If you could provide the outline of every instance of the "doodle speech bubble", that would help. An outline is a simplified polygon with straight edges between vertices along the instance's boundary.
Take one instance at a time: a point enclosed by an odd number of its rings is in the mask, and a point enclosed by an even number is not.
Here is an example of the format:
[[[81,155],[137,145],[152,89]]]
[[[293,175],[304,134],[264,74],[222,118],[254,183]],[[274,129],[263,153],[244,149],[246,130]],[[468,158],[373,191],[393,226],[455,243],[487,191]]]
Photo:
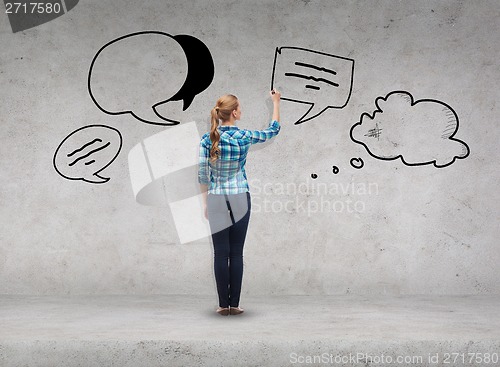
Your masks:
[[[282,93],[282,99],[294,102],[310,104],[311,106],[304,115],[294,123],[298,124],[313,119],[329,108],[342,108],[346,106],[351,95],[354,69],[354,60],[321,52],[295,47],[282,47],[276,49],[272,76],[271,89],[276,88]]]
[[[183,111],[187,109],[196,95],[206,89],[212,83],[214,72],[214,65],[210,52],[203,42],[194,37],[187,35],[172,36],[164,32],[149,31],[129,34],[118,38],[104,45],[95,55],[90,67],[88,78],[88,90],[93,101],[103,112],[113,115],[129,113],[142,122],[158,125],[175,125],[181,123],[178,119],[162,116],[157,110],[157,106],[174,101],[183,101]]]
[[[180,90],[166,102],[172,101],[183,100],[183,110],[185,110],[189,107],[195,96],[207,88],[212,82],[214,74],[214,66],[210,52],[203,42],[196,38],[188,35],[177,35],[173,37],[182,47],[186,55],[188,62],[188,73],[185,81]]]
[[[120,152],[122,145],[122,137],[120,132],[116,129],[112,127],[104,125],[88,125],[75,130],[62,141],[56,150],[53,159],[53,164],[56,171],[63,177],[70,180],[82,180],[89,183],[99,184],[108,182],[110,178],[103,177],[100,173],[113,162]]]
[[[414,100],[412,95],[405,91],[392,91],[384,97],[376,97],[375,104],[377,108],[372,114],[366,113],[362,114],[359,121],[351,127],[350,134],[351,140],[364,146],[367,151],[372,157],[383,160],[394,160],[400,158],[403,163],[408,166],[418,166],[432,164],[437,168],[442,168],[450,165],[457,159],[465,159],[469,154],[469,148],[467,144],[455,137],[459,127],[459,121],[458,116],[452,107],[441,101],[430,99]]]

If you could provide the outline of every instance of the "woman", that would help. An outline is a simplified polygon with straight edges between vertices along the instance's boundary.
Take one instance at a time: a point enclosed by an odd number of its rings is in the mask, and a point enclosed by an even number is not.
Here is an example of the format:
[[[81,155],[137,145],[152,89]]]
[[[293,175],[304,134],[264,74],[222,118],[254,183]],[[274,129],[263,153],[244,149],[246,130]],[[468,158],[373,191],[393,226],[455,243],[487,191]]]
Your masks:
[[[270,93],[274,104],[272,120],[268,128],[264,130],[255,130],[239,129],[235,124],[241,117],[241,109],[238,99],[230,94],[220,97],[211,112],[211,131],[203,135],[200,142],[198,179],[203,195],[205,216],[209,221],[214,249],[214,267],[219,303],[217,313],[224,316],[241,314],[244,310],[239,305],[243,271],[243,250],[251,209],[251,199],[245,169],[246,157],[249,149],[252,144],[263,142],[277,135],[280,129],[279,114],[280,93],[273,89]]]

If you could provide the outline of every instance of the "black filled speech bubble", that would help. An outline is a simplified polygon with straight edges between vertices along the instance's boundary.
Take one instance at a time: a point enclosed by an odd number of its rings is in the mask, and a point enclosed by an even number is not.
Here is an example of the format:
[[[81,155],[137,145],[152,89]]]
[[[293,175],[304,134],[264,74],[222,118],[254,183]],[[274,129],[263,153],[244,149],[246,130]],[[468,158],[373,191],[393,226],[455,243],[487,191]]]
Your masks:
[[[93,58],[88,75],[88,91],[93,101],[103,112],[113,115],[129,113],[142,122],[158,125],[177,125],[180,121],[162,116],[156,109],[159,105],[173,101],[183,101],[183,111],[189,107],[195,96],[203,91],[211,84],[214,74],[214,64],[210,52],[204,43],[195,37],[187,35],[181,35],[173,36],[163,32],[155,31],[142,31],[122,36],[109,42],[101,48]]]
[[[209,50],[203,42],[196,38],[188,35],[178,35],[173,37],[181,46],[186,54],[188,62],[188,72],[186,80],[181,88],[169,101],[183,100],[183,112],[189,107],[195,96],[207,88],[212,82],[214,74],[214,64]]]
[[[79,0],[62,0],[36,1],[18,0],[14,1],[4,0],[6,10],[13,33],[32,28],[50,21],[61,16],[71,10],[78,4]]]

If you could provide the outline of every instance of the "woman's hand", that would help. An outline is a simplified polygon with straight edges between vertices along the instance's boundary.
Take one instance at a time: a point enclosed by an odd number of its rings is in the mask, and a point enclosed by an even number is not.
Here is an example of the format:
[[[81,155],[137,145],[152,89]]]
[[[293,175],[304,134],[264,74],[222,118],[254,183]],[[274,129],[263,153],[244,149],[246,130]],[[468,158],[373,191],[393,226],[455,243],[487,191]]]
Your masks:
[[[275,88],[271,90],[270,93],[273,103],[279,103],[281,97],[281,93],[276,89]]]
[[[273,88],[270,92],[271,97],[273,101],[273,114],[272,119],[279,122],[280,118],[280,101],[281,95],[279,91]]]

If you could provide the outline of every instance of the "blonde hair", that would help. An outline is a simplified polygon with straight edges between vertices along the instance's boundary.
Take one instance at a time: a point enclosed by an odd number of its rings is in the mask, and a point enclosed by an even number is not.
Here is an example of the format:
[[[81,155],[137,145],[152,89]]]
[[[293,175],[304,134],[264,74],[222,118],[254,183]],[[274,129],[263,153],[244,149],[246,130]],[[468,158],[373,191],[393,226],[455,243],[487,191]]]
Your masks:
[[[232,112],[237,109],[239,103],[237,97],[231,94],[226,94],[218,99],[215,106],[211,111],[211,122],[210,137],[212,144],[210,151],[210,157],[211,161],[216,161],[220,154],[220,149],[218,146],[220,138],[220,135],[217,129],[220,120],[225,121],[229,120]]]

